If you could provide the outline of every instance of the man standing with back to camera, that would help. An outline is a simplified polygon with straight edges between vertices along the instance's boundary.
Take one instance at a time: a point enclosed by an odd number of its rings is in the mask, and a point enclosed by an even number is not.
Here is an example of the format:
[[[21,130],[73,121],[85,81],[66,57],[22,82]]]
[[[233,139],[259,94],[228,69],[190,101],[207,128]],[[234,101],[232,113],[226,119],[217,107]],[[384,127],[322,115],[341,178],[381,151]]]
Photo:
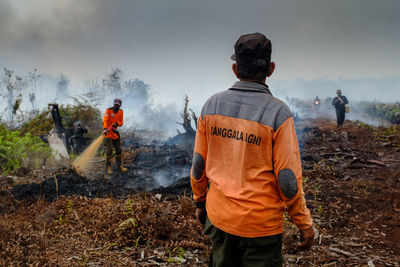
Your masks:
[[[204,233],[210,237],[212,244],[212,250],[210,258],[210,266],[246,266],[250,267],[267,266],[281,266],[283,262],[281,253],[283,225],[283,214],[286,207],[292,220],[300,230],[302,243],[297,245],[299,249],[310,250],[314,237],[311,215],[306,206],[302,184],[302,174],[299,149],[292,114],[287,105],[273,96],[265,82],[267,77],[271,76],[276,65],[271,60],[271,42],[260,32],[241,36],[234,46],[235,53],[231,58],[237,62],[232,65],[232,70],[239,80],[229,89],[213,95],[203,106],[198,122],[191,174],[191,182],[196,208],[196,219],[205,226]]]

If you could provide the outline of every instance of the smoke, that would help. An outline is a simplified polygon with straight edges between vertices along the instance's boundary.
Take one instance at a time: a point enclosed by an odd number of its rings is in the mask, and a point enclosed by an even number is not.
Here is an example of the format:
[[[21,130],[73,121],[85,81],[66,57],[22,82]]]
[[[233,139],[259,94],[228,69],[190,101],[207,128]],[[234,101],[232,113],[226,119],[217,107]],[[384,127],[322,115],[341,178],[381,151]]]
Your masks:
[[[2,40],[2,42],[0,42],[0,51],[1,51],[6,48],[7,48],[12,44],[13,36],[12,26],[15,22],[14,18],[15,12],[7,1],[0,1],[0,36]]]
[[[241,34],[257,31],[264,32],[273,42],[272,58],[277,62],[276,75],[278,79],[297,76],[309,79],[326,76],[335,77],[358,77],[398,75],[399,63],[398,59],[400,36],[397,32],[400,19],[398,15],[399,1],[387,0],[378,5],[375,0],[341,0],[325,2],[312,0],[292,1],[288,0],[278,1],[255,0],[250,4],[243,1],[185,1],[181,0],[161,1],[117,1],[95,0],[80,1],[16,0],[1,0],[0,5],[0,63],[19,72],[37,68],[54,76],[62,72],[67,73],[71,80],[82,81],[103,71],[111,65],[117,65],[137,74],[148,83],[154,85],[164,99],[169,96],[179,97],[180,89],[190,86],[188,94],[211,95],[216,88],[224,88],[233,76],[230,70],[230,58],[234,43]]]
[[[331,104],[332,99],[336,96],[336,90],[341,89],[343,94],[348,98],[351,111],[346,115],[346,119],[353,120],[358,120],[374,126],[388,126],[389,123],[381,119],[372,116],[365,113],[360,107],[363,101],[374,102],[394,103],[400,101],[400,77],[384,77],[382,78],[374,78],[340,79],[334,80],[325,78],[310,80],[300,78],[291,80],[271,80],[270,88],[274,96],[279,98],[289,105],[293,113],[301,118],[327,117],[333,120],[336,119],[335,109]],[[322,100],[318,114],[313,108],[313,101],[317,96]]]
[[[71,88],[70,78],[62,73],[56,77],[34,71],[26,75],[18,75],[29,81],[22,95],[23,100],[20,107],[21,112],[31,112],[33,107],[39,110],[47,109],[47,104],[53,102],[61,104],[73,104],[76,99],[99,108],[101,112],[112,105],[115,98],[122,98],[122,107],[125,119],[121,131],[138,130],[157,131],[165,138],[173,136],[180,127],[176,122],[182,121],[179,115],[179,102],[183,103],[183,96],[175,102],[165,103],[155,103],[153,98],[154,94],[153,88],[141,79],[134,77],[130,77],[117,67],[104,74],[101,79],[87,80],[84,85]],[[341,89],[343,93],[349,100],[352,112],[346,117],[353,120],[360,120],[373,125],[379,125],[384,122],[364,114],[361,110],[357,110],[358,102],[363,101],[373,101],[394,102],[400,100],[400,77],[385,77],[381,78],[337,79],[339,80],[323,79],[307,80],[303,79],[283,80],[275,80],[267,81],[273,94],[288,104],[293,112],[301,117],[315,117],[316,113],[312,109],[312,101],[317,95],[321,100],[334,97],[337,89]],[[320,115],[335,118],[335,113],[329,102],[325,107],[321,107]],[[196,99],[191,99],[191,106],[201,108],[202,104]],[[0,104],[5,106],[4,99],[0,99]],[[298,100],[308,102],[299,104]],[[35,79],[29,78],[36,75]],[[6,119],[3,114],[2,120]],[[73,94],[73,98],[68,96]]]
[[[285,103],[289,105],[294,115],[301,119],[314,118],[323,118],[327,119],[332,120],[333,123],[336,123],[336,112],[334,106],[331,104],[333,99],[332,97],[323,98],[319,97],[320,99],[320,104],[318,108],[314,106],[314,99],[304,99],[284,97],[285,98],[281,98]],[[362,107],[365,103],[358,101],[352,101],[354,102],[349,102],[350,112],[346,114],[346,120],[356,121],[360,121],[374,126],[381,126],[388,127],[392,124],[390,122],[371,115],[366,113]]]
[[[137,78],[126,78],[123,72],[118,68],[113,68],[110,72],[105,74],[103,79],[97,90],[99,96],[100,108],[103,110],[113,105],[113,100],[117,98],[122,100],[122,108],[124,112],[124,127],[125,131],[131,129],[157,131],[163,133],[165,137],[171,136],[176,130],[177,126],[175,122],[179,120],[179,113],[175,104],[173,103],[155,104],[153,100],[151,87],[143,81]]]
[[[169,166],[168,168],[157,171],[153,173],[153,175],[155,183],[155,188],[161,187],[165,187],[170,185],[176,181],[181,178],[187,177],[190,172],[190,166],[182,167],[173,167]],[[152,189],[154,188],[150,188],[148,189]]]
[[[77,102],[94,106],[102,112],[106,109],[113,106],[113,100],[117,98],[122,100],[122,106],[121,108],[124,112],[124,125],[120,131],[140,130],[157,131],[157,136],[163,136],[162,140],[174,135],[179,127],[176,123],[181,120],[176,103],[165,103],[161,104],[153,102],[153,93],[151,87],[143,81],[137,78],[126,78],[124,72],[117,68],[115,68],[105,74],[101,80],[89,80],[85,82],[84,87],[73,90],[69,89],[70,79],[62,72],[57,78],[47,74],[35,74],[38,78],[28,80],[33,74],[26,75],[26,80],[30,81],[24,89],[25,90],[17,93],[22,93],[22,102],[20,106],[20,115],[25,114],[32,114],[32,108],[34,107],[38,110],[42,110],[47,109],[47,104],[55,102],[59,104],[73,104]],[[5,85],[0,84],[0,92],[5,90]],[[0,98],[0,104],[5,106],[5,99]],[[27,120],[30,116],[20,116]],[[2,120],[8,120],[4,116]]]
[[[396,102],[400,100],[400,77],[393,77],[373,78],[340,79],[335,80],[322,78],[320,79],[308,80],[301,78],[290,80],[276,80],[272,79],[271,86],[272,92],[279,97],[286,98],[286,97],[313,100],[317,95],[321,98],[332,97],[336,97],[336,89],[341,89],[344,95],[348,98],[350,102],[369,101]]]
[[[61,73],[59,77],[58,78],[56,94],[56,98],[58,101],[62,101],[62,99],[65,99],[69,97],[68,89],[70,82],[70,81],[67,76],[62,73]]]
[[[13,86],[15,87],[14,97],[10,97],[9,99],[5,98],[3,94],[7,92],[7,84],[5,79],[6,75],[4,71],[0,72],[0,106],[6,107],[5,113],[0,114],[0,120],[11,123],[10,119],[4,115],[10,113],[10,105],[12,106],[16,100],[16,96],[21,95],[21,99],[22,101],[18,109],[15,114],[18,120],[13,122],[14,123],[13,127],[18,127],[19,124],[27,120],[33,116],[33,111],[47,109],[47,103],[58,102],[61,104],[73,104],[73,99],[67,96],[69,92],[67,92],[69,80],[65,75],[62,75],[62,80],[60,77],[56,77],[46,74],[38,74],[36,70],[24,75],[20,75],[19,73],[13,73],[12,79],[24,81],[24,86],[19,86],[14,81]]]

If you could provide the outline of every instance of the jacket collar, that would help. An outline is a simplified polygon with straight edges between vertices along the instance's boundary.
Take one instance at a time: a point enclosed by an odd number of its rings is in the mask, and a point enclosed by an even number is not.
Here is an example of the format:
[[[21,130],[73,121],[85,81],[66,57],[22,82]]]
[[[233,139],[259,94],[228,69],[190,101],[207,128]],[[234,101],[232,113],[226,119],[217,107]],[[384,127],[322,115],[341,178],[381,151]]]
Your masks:
[[[252,82],[242,81],[238,81],[234,83],[234,84],[230,89],[234,90],[238,90],[255,91],[266,93],[272,95],[267,85],[263,83],[259,82]]]

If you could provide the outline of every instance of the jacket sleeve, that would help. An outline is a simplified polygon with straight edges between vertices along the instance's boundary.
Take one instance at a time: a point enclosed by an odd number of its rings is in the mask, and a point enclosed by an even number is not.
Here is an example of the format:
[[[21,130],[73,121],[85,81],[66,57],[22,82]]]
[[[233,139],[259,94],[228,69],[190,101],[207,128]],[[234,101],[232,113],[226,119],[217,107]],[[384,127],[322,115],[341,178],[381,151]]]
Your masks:
[[[344,102],[344,104],[348,104],[349,103],[347,98],[344,96],[343,95],[344,100],[343,98]]]
[[[121,114],[117,123],[118,123],[118,127],[124,126],[123,125],[123,111],[121,110],[120,109],[121,113]]]
[[[312,225],[312,219],[309,211],[306,205],[302,183],[302,173],[299,148],[296,135],[293,119],[293,117],[290,117],[284,121],[274,133],[274,143],[273,152],[274,170],[281,197],[286,204],[288,212],[292,220],[299,229],[309,229]]]
[[[191,172],[190,173],[191,185],[193,193],[193,197],[197,208],[203,208],[205,205],[206,196],[208,189],[208,178],[206,174],[207,147],[206,128],[204,118],[200,115],[197,123],[197,127],[193,157]]]
[[[106,110],[103,118],[103,129],[109,128],[108,127],[108,123],[109,115],[108,110]]]

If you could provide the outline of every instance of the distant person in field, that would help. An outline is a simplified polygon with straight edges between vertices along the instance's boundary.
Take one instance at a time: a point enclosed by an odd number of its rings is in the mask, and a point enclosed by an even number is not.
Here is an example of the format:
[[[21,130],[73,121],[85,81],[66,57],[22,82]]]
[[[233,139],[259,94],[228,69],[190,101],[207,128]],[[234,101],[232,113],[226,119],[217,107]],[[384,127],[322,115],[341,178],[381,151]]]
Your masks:
[[[111,165],[111,159],[113,155],[113,148],[115,149],[115,153],[116,161],[117,166],[120,171],[126,172],[128,170],[122,166],[122,151],[121,146],[120,135],[116,128],[123,126],[123,111],[124,110],[120,109],[122,102],[120,99],[115,99],[113,107],[106,109],[104,116],[103,122],[103,126],[105,138],[106,156],[106,172],[111,175],[113,172]]]
[[[210,237],[212,244],[210,266],[252,266],[282,266],[281,250],[282,246],[283,216],[285,209],[300,231],[301,241],[297,248],[309,250],[312,246],[314,234],[310,212],[307,208],[302,183],[302,173],[299,149],[292,114],[288,106],[280,100],[274,97],[266,84],[266,78],[272,75],[276,64],[271,61],[271,41],[258,32],[241,36],[234,46],[235,53],[231,58],[237,62],[232,65],[233,72],[239,80],[229,89],[211,96],[204,105],[198,119],[191,175],[191,184],[196,207],[195,215],[198,221],[205,225],[204,232]]]
[[[337,95],[333,100],[332,103],[336,110],[337,122],[337,127],[339,130],[342,126],[345,119],[346,107],[346,106],[348,103],[348,101],[346,97],[342,95],[342,91],[340,89],[336,91]]]
[[[317,113],[319,111],[320,103],[321,102],[318,96],[316,96],[316,98],[314,100],[314,109]]]

